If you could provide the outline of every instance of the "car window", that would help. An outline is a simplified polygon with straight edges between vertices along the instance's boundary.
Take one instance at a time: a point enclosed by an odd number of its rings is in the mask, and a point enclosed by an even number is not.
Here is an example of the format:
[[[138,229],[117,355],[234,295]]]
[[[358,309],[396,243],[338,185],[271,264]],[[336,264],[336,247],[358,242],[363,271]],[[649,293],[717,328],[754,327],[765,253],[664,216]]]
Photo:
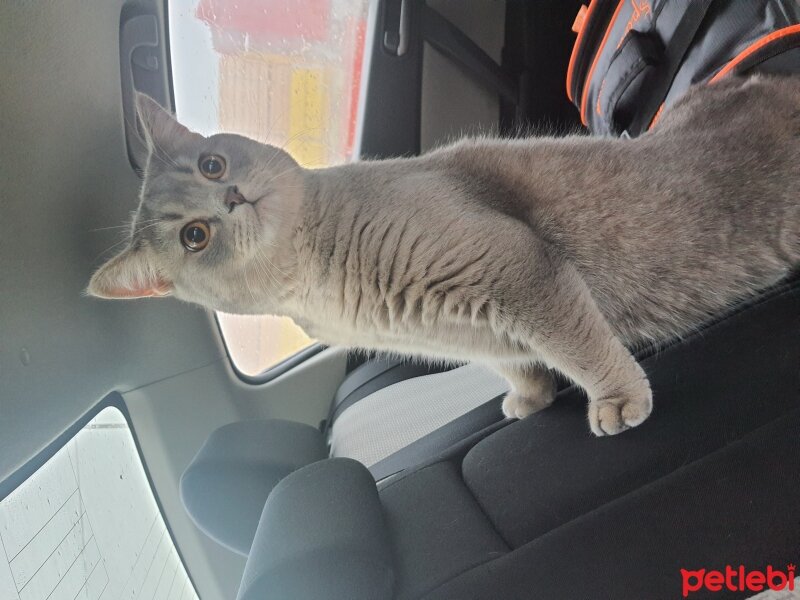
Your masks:
[[[167,600],[192,600],[198,597],[177,552],[151,489],[126,419],[118,409],[109,407],[102,410],[42,466],[0,503],[0,597],[4,600],[130,600],[138,598],[159,598]]]
[[[186,124],[205,135],[219,131],[238,133],[285,149],[304,167],[321,167],[348,161],[353,154],[368,0],[307,0],[298,3],[281,0],[201,0],[193,2],[171,2],[169,13],[172,68],[177,115]],[[220,326],[234,364],[244,374],[255,375],[314,342],[288,318],[275,316],[244,317],[218,313]]]

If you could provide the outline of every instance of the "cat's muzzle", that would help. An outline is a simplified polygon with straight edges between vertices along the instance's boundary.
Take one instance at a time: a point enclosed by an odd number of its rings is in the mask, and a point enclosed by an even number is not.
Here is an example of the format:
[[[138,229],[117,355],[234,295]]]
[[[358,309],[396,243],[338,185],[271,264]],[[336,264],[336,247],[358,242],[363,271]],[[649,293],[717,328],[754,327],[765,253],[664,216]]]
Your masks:
[[[240,193],[237,186],[234,185],[227,188],[224,198],[224,204],[228,209],[228,213],[232,212],[236,206],[246,203],[247,199]]]

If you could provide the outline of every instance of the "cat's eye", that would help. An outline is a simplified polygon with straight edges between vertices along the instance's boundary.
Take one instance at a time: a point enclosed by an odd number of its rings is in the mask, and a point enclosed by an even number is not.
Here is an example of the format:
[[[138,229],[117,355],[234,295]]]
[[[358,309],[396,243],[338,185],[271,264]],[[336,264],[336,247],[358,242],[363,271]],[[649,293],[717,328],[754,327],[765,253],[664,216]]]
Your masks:
[[[207,222],[201,221],[194,221],[185,225],[180,232],[180,239],[183,246],[189,251],[196,252],[204,249],[208,244],[210,237],[210,228]]]
[[[225,174],[226,168],[226,164],[225,159],[217,155],[205,155],[200,157],[198,164],[199,169],[202,175],[207,178],[212,180],[221,178]]]

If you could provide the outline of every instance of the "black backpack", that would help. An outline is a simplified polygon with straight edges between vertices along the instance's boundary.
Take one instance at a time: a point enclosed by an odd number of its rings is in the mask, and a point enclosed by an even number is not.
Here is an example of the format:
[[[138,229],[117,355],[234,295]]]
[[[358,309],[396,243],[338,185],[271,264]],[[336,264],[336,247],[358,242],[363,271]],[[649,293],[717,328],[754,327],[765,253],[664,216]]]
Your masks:
[[[573,26],[577,34],[567,73],[567,95],[580,111],[582,121],[593,133],[637,136],[653,126],[663,111],[683,95],[689,86],[696,83],[712,83],[728,75],[754,72],[800,74],[800,0],[592,0],[588,7],[582,7]]]

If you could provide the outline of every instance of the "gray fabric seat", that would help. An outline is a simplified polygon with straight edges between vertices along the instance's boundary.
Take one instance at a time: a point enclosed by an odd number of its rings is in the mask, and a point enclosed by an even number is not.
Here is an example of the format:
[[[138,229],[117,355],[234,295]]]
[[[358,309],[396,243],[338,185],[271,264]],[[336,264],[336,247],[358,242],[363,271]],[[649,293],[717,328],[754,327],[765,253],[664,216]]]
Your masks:
[[[451,370],[456,365],[438,365],[401,358],[376,356],[360,364],[348,372],[334,396],[324,428],[326,434],[330,433],[332,426],[342,413],[359,401],[381,389],[405,380]]]
[[[330,437],[331,456],[352,458],[369,467],[404,447],[454,420],[458,417],[508,391],[508,384],[503,378],[483,366],[469,364],[449,371],[406,380],[376,391],[342,413],[332,426]],[[498,412],[498,421],[503,416]]]
[[[248,556],[264,504],[272,489],[284,478],[299,468],[331,456],[354,459],[368,467],[381,463],[405,447],[460,418],[455,435],[460,439],[485,426],[487,418],[483,413],[470,420],[469,412],[503,394],[507,388],[505,380],[487,369],[474,365],[467,365],[452,370],[403,380],[368,394],[342,411],[331,427],[328,440],[321,430],[305,424],[280,420],[247,421],[229,424],[213,432],[183,474],[180,484],[181,497],[187,511],[197,526],[214,540],[237,553]],[[414,452],[400,455],[389,465],[391,473],[413,466],[435,454],[439,446],[427,445]],[[498,406],[489,408],[490,421],[498,421],[503,418]],[[396,380],[397,374],[393,373],[388,381]],[[450,435],[445,445],[452,442]]]
[[[352,600],[390,600],[393,594],[394,574],[389,536],[374,480],[364,466],[350,459],[333,459],[308,466],[284,479],[275,488],[264,506],[252,550],[245,569],[237,600],[336,598]]]

